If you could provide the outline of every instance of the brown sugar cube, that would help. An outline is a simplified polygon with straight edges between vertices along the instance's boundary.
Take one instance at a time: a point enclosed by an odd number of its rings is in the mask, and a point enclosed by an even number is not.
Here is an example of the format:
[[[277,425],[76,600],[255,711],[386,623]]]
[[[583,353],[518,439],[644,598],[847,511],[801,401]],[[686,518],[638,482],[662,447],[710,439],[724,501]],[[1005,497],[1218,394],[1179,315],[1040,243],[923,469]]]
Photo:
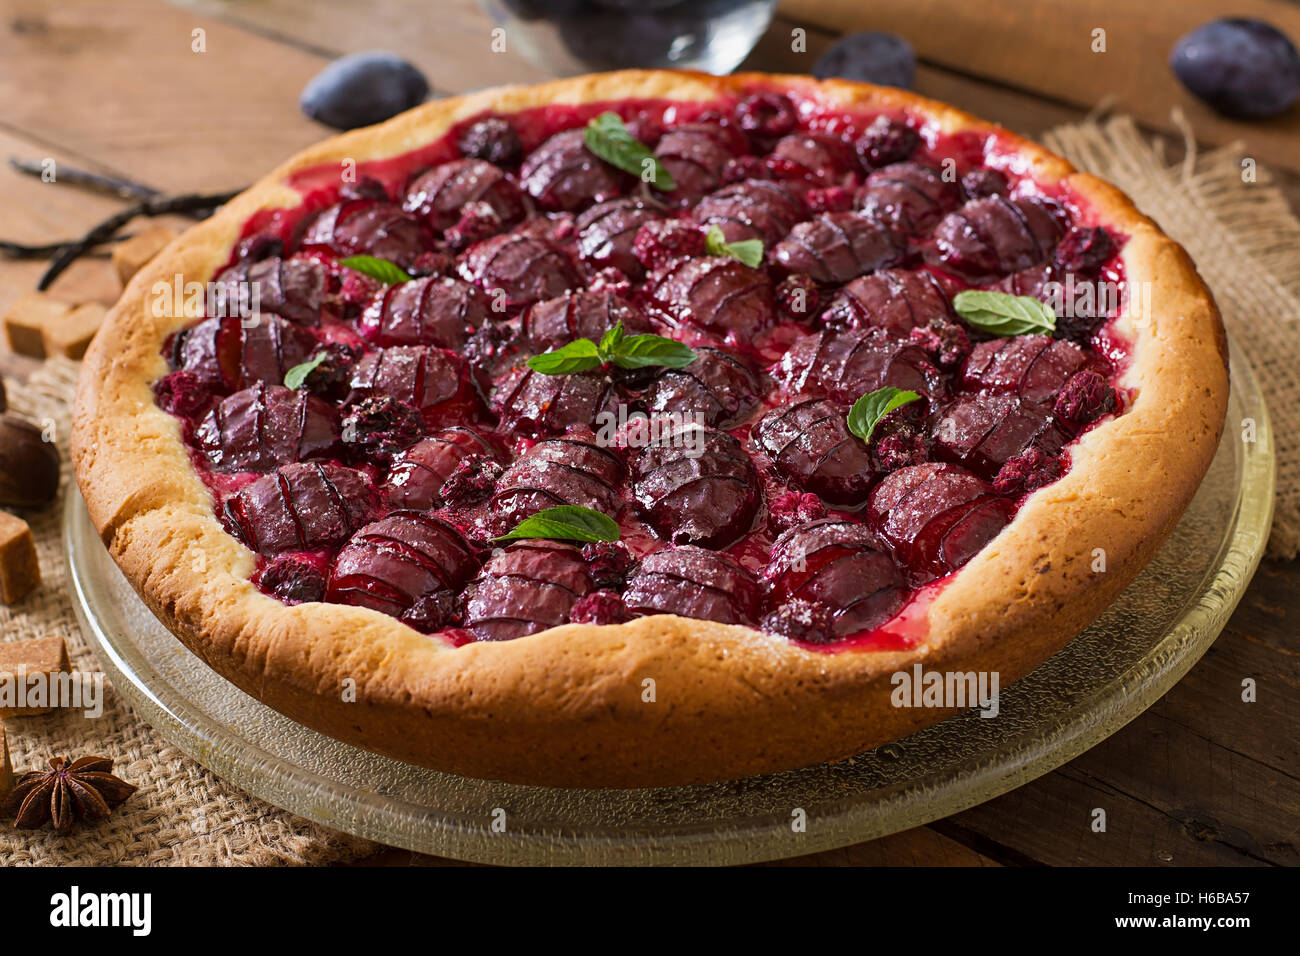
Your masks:
[[[60,355],[77,360],[83,358],[88,346],[103,322],[107,311],[105,306],[95,303],[86,303],[73,308],[68,314],[44,327],[44,343],[46,355]]]
[[[22,296],[11,305],[4,316],[3,322],[10,349],[16,353],[38,358],[45,358],[44,328],[66,317],[70,310],[69,305],[42,293],[30,293]]]
[[[4,727],[0,724],[0,806],[2,806],[12,791],[15,783],[7,737]]]
[[[177,236],[177,231],[162,225],[155,225],[124,241],[115,247],[112,254],[112,262],[123,285],[127,284],[131,278]]]
[[[54,636],[14,642],[0,642],[0,680],[5,679],[6,675],[24,675],[45,674],[52,678],[56,675],[67,672],[70,666],[65,645],[61,637]],[[30,716],[48,713],[54,709],[53,705],[41,706],[0,706],[0,718],[8,719],[13,717]],[[52,679],[48,686],[54,686]]]
[[[0,511],[0,603],[14,604],[40,585],[41,577],[33,536],[27,523],[21,519],[4,511]]]

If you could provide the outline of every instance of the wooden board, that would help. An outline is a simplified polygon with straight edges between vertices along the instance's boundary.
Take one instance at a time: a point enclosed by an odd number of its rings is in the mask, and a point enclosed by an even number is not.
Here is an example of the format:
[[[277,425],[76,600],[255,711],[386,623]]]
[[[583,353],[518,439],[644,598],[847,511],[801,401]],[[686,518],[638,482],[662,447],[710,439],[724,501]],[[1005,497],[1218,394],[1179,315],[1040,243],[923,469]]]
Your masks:
[[[897,33],[910,40],[924,63],[1089,109],[1109,100],[1116,111],[1130,113],[1151,127],[1174,132],[1169,109],[1182,108],[1200,140],[1217,145],[1243,139],[1256,159],[1300,171],[1300,104],[1276,119],[1246,123],[1220,116],[1185,91],[1166,62],[1178,37],[1210,20],[1225,15],[1258,17],[1275,25],[1295,41],[1300,41],[1300,6],[1285,0],[1180,0],[1176,3],[1137,3],[1126,0],[984,0],[978,3],[958,0],[782,0],[783,15],[838,35],[864,29]],[[1094,30],[1105,30],[1105,52],[1093,52]]]

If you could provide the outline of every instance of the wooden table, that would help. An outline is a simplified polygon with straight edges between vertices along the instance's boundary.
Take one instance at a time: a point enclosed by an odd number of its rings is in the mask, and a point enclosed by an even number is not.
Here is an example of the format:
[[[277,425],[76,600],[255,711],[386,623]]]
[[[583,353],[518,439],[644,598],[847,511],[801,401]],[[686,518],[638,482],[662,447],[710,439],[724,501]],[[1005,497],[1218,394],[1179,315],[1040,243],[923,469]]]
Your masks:
[[[488,25],[472,0],[350,3],[344,0],[201,0],[173,6],[158,0],[62,0],[37,6],[22,0],[0,0],[0,154],[60,161],[125,176],[167,191],[214,191],[242,185],[327,132],[299,115],[295,100],[304,83],[336,54],[374,48],[394,49],[419,64],[442,95],[503,82],[543,80],[545,73],[513,56],[488,53]],[[872,842],[788,862],[798,864],[837,865],[1296,864],[1300,820],[1300,752],[1296,730],[1300,707],[1300,650],[1295,639],[1300,606],[1300,566],[1266,560],[1224,633],[1193,671],[1149,711],[1084,756],[1012,793],[950,818]],[[984,79],[953,70],[941,42],[927,40],[916,88],[1031,136],[1084,115],[1076,86],[1041,96],[1005,73]],[[118,206],[115,202],[18,176],[0,168],[0,235],[24,242],[75,236]],[[778,18],[745,67],[802,73],[833,37],[809,23]],[[69,300],[113,300],[119,287],[103,259],[79,262],[54,288]],[[6,262],[0,270],[0,308],[33,286],[43,264]],[[448,862],[390,849],[367,862],[428,864]],[[0,371],[14,378],[31,372],[31,361],[0,354]],[[808,28],[808,54],[790,51],[790,30]],[[1241,703],[1241,681],[1248,676],[1258,681],[1258,703]],[[1094,807],[1107,809],[1108,832],[1094,834],[1089,825]],[[1300,204],[1300,178],[1283,175],[1290,197]],[[204,52],[194,52],[195,31],[202,30]],[[972,34],[971,42],[1001,42]]]

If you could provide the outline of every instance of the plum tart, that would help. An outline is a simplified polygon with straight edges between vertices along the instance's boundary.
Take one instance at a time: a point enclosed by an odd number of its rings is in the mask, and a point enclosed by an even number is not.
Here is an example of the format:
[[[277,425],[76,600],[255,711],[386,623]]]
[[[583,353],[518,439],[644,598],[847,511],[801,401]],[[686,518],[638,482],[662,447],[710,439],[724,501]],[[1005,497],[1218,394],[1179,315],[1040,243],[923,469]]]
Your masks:
[[[997,671],[1003,685],[1026,674],[1070,640],[1118,596],[1171,532],[1207,469],[1223,428],[1227,391],[1225,340],[1215,305],[1185,253],[1115,189],[1003,129],[900,90],[789,76],[621,72],[444,99],[304,151],[179,239],[133,279],[88,353],[78,393],[72,448],[80,487],[103,542],[150,607],[192,650],[235,685],[304,724],[367,749],[456,774],[548,785],[640,787],[720,780],[843,758],[943,719],[951,710],[892,707],[892,676],[902,670]],[[238,296],[198,296],[160,307],[180,279],[208,290],[252,289],[256,311],[224,312]]]

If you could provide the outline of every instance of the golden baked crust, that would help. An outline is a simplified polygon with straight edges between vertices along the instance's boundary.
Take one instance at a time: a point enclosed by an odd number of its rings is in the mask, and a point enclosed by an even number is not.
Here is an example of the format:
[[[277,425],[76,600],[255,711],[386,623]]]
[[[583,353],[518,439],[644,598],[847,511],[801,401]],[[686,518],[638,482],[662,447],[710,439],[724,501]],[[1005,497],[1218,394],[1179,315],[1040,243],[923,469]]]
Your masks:
[[[173,418],[155,405],[150,385],[167,371],[162,342],[193,317],[154,316],[149,289],[180,274],[203,283],[225,263],[245,221],[260,209],[298,205],[300,195],[284,184],[290,173],[324,163],[398,156],[440,137],[457,121],[482,112],[638,97],[698,101],[757,87],[792,88],[833,105],[908,110],[929,117],[945,131],[995,128],[945,105],[894,89],[804,77],[627,71],[483,92],[428,104],[381,125],[330,139],[298,155],[175,242],[132,280],[87,354],[78,390],[72,443],[78,481],[101,539],[149,606],[190,649],[240,688],[311,728],[392,757],[464,775],[561,786],[651,786],[725,779],[842,758],[937,722],[951,711],[890,706],[891,675],[920,661],[927,670],[997,670],[1004,685],[1026,674],[1070,640],[1113,601],[1166,539],[1208,468],[1223,427],[1228,388],[1225,338],[1215,304],[1185,252],[1136,210],[1124,194],[1027,141],[1009,135],[1043,182],[1061,181],[1090,201],[1103,223],[1129,236],[1122,258],[1129,281],[1151,283],[1152,310],[1144,321],[1118,320],[1132,342],[1131,361],[1120,383],[1134,391],[1132,407],[1071,445],[1073,467],[1063,479],[1033,494],[1003,532],[949,581],[928,608],[928,634],[908,652],[813,652],[751,629],[659,614],[616,626],[567,625],[514,641],[449,648],[378,612],[340,605],[283,605],[249,583],[255,557],[222,529]],[[1096,548],[1105,550],[1105,573],[1092,572]],[[654,702],[643,700],[644,680],[654,680]]]

